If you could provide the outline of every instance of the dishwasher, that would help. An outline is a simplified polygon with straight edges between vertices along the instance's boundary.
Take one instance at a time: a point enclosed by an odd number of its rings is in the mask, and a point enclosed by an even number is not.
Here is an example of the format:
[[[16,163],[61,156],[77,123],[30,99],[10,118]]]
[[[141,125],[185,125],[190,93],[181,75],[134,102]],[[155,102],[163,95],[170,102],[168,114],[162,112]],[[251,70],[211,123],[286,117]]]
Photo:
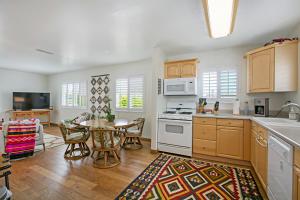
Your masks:
[[[293,170],[293,147],[287,143],[270,132],[268,142],[268,177],[268,196],[270,200],[292,200],[292,192]]]

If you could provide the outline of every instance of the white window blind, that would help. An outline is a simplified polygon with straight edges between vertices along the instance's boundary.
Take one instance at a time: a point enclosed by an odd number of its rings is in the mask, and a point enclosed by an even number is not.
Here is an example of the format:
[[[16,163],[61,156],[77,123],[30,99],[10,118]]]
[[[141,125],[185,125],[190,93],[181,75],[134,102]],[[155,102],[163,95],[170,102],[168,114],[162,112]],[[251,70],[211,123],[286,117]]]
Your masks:
[[[78,82],[74,83],[68,83],[62,84],[62,96],[61,94],[62,100],[61,105],[66,107],[85,108],[87,107],[87,86],[86,82]]]
[[[119,78],[121,79],[116,79],[116,108],[119,109],[127,109],[128,107],[128,79],[126,78]]]
[[[206,98],[217,98],[217,88],[218,90],[217,83],[217,72],[204,72],[203,75],[203,97]]]
[[[223,98],[235,98],[237,95],[237,72],[235,71],[221,71],[220,74],[220,97]]]
[[[130,103],[130,109],[143,109],[143,102],[144,90],[143,92],[144,85],[144,81],[143,77],[133,77],[129,79],[129,86],[130,90],[129,94],[130,100],[129,105]]]
[[[135,76],[133,77],[116,79],[116,110],[138,111],[139,111],[143,110],[144,104],[144,77],[142,76]]]

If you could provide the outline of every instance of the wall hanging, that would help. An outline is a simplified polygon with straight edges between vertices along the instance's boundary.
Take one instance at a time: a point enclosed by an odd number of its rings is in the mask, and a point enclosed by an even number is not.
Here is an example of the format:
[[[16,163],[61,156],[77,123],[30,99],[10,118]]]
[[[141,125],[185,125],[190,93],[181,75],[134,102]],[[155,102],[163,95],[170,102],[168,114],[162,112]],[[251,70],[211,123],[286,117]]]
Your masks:
[[[93,114],[94,118],[96,115],[100,116],[104,116],[104,114],[108,111],[110,98],[109,97],[109,90],[110,92],[109,86],[110,78],[110,74],[106,74],[102,75],[99,75],[90,77],[92,78],[91,82],[92,86],[90,91],[91,93],[91,97],[90,99],[91,105],[90,109]]]

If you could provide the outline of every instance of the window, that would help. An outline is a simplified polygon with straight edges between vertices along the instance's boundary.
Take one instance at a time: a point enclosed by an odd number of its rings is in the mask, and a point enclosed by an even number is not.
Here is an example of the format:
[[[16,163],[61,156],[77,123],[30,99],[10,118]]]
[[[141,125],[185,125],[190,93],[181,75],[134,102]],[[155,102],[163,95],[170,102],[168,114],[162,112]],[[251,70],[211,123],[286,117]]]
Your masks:
[[[220,97],[223,98],[235,98],[237,95],[237,75],[236,71],[221,71],[220,74]]]
[[[62,84],[62,97],[61,95],[62,100],[61,105],[65,107],[82,108],[86,108],[87,106],[87,87],[86,82],[76,82],[74,83],[68,83]]]
[[[143,76],[136,76],[134,77],[124,78],[120,78],[116,80],[116,110],[139,111],[143,110],[144,102],[144,80]]]
[[[217,72],[207,72],[203,73],[203,97],[206,98],[217,98]]]
[[[202,75],[202,95],[204,98],[213,99],[229,99],[236,98],[237,94],[237,87],[238,81],[237,74],[236,70],[221,70],[223,71],[204,72]]]

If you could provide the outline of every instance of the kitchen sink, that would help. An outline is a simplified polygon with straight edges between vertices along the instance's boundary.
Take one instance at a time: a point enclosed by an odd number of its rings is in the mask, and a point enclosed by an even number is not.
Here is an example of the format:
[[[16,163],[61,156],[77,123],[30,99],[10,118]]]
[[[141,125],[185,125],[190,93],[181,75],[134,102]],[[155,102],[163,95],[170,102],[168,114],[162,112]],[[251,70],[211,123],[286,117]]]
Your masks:
[[[265,125],[277,126],[281,126],[296,127],[300,127],[300,122],[295,121],[297,120],[292,120],[285,118],[261,118],[257,117],[256,119],[261,122],[267,124]]]

